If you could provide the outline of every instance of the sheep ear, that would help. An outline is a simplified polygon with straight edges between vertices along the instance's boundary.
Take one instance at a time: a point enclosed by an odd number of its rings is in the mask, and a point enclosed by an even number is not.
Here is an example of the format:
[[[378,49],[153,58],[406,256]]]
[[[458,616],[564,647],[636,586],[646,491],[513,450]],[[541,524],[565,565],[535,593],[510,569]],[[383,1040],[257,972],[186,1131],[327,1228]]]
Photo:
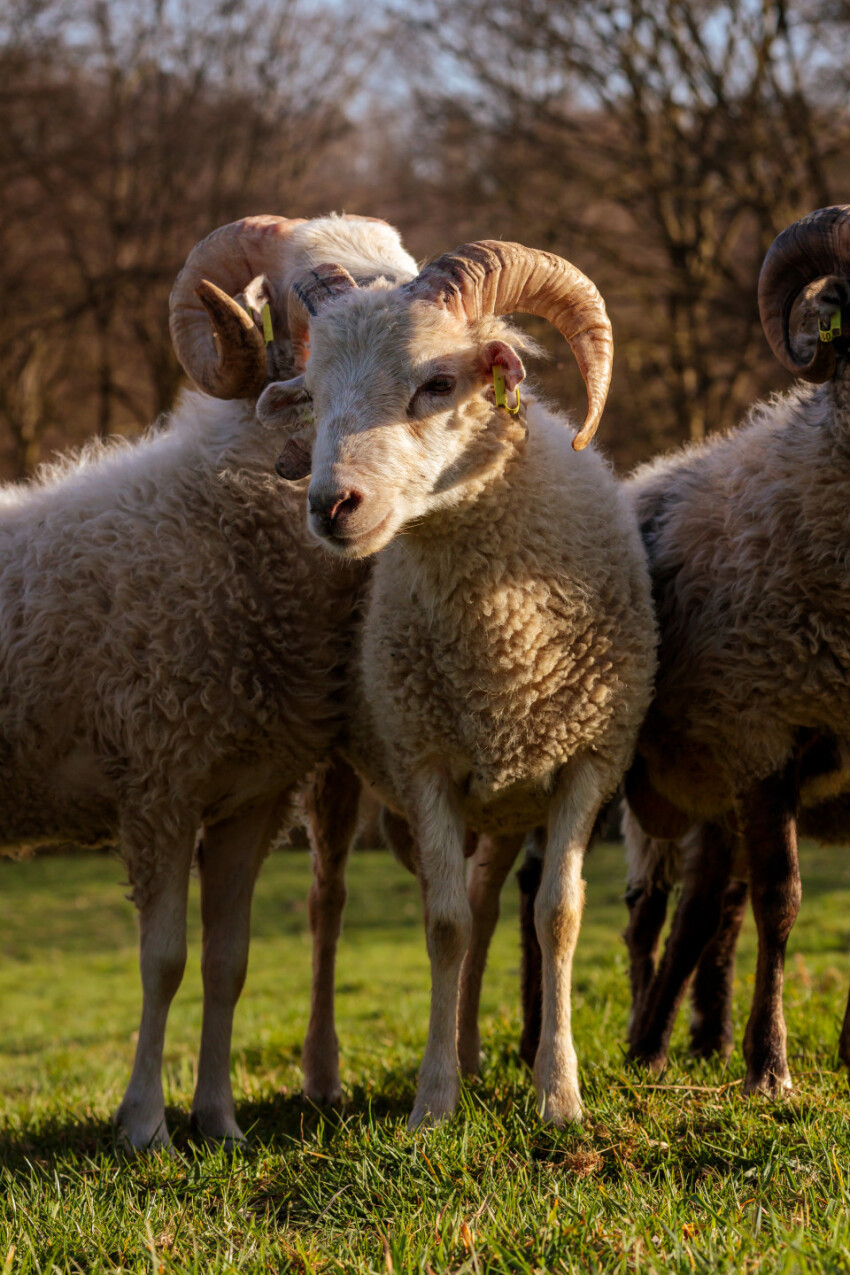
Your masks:
[[[303,435],[297,435],[287,441],[275,464],[275,470],[280,477],[290,481],[297,481],[307,477],[311,473],[312,465],[312,448],[310,440]]]
[[[271,303],[271,295],[266,275],[257,275],[249,282],[241,293],[237,295],[234,299],[251,313],[257,327],[262,330],[262,312],[265,305]]]
[[[491,378],[494,367],[499,366],[503,372],[507,389],[512,392],[525,378],[526,373],[522,362],[513,348],[502,340],[493,340],[486,343],[479,352],[479,365],[483,380],[488,383]]]
[[[304,376],[299,376],[286,381],[274,382],[265,388],[256,405],[256,414],[261,423],[271,428],[277,428],[294,423],[294,413],[298,408],[303,417],[303,409],[310,401],[310,397],[304,388]]]

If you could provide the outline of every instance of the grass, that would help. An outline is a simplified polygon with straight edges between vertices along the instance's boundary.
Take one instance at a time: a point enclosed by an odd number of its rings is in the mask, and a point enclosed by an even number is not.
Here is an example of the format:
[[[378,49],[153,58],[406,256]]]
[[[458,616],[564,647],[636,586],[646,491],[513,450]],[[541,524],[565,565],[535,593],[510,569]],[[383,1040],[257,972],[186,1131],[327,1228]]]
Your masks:
[[[299,1047],[306,1023],[310,955],[305,900],[310,869],[305,854],[274,855],[259,882],[248,984],[237,1014],[234,1077],[241,1124],[251,1129],[251,1151],[231,1158],[192,1143],[187,1122],[201,1009],[197,922],[193,919],[189,970],[172,1012],[166,1056],[167,1101],[178,1154],[123,1161],[113,1149],[109,1120],[129,1074],[138,1004],[134,919],[113,860],[88,856],[0,864],[0,1189],[0,1273],[71,1271],[478,1272],[621,1271],[850,1271],[850,1103],[835,1049],[845,1001],[850,931],[850,864],[838,850],[803,849],[804,903],[790,943],[786,1005],[795,1095],[782,1103],[742,1098],[740,1051],[726,1067],[690,1061],[682,1023],[662,1085],[629,1072],[621,1059],[627,1006],[620,848],[602,845],[587,860],[588,901],[574,976],[574,1026],[588,1113],[583,1129],[548,1130],[536,1118],[529,1079],[516,1057],[518,1006],[516,900],[509,887],[484,994],[484,1076],[465,1087],[460,1114],[439,1130],[411,1135],[405,1130],[427,1021],[428,977],[416,884],[385,853],[355,855],[339,967],[338,1021],[347,1101],[342,1111],[323,1114],[300,1103]],[[752,982],[754,935],[749,923],[741,944],[735,1025],[740,1039]]]

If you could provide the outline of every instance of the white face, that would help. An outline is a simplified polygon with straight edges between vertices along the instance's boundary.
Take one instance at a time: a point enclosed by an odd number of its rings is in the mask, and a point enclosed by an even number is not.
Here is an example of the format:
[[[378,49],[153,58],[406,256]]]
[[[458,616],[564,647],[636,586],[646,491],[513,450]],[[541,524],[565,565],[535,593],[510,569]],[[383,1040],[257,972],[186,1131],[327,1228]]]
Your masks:
[[[476,342],[471,328],[435,306],[390,292],[364,290],[347,293],[310,321],[310,356],[303,382],[312,399],[315,427],[308,501],[310,531],[334,552],[349,558],[363,558],[384,547],[403,526],[457,502],[470,475],[481,471],[483,453],[493,454],[493,406],[481,393],[492,380],[492,368],[497,361],[504,369],[509,386],[518,384],[525,372],[515,351],[503,341]],[[271,386],[257,405],[260,418],[274,423],[267,406],[277,387]]]

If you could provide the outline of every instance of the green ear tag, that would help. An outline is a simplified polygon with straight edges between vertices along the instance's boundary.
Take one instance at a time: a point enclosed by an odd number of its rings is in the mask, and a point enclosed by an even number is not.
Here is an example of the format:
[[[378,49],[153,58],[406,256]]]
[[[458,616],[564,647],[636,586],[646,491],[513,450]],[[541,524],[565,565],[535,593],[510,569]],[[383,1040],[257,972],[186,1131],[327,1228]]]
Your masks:
[[[506,386],[503,369],[498,365],[494,365],[493,370],[493,380],[496,406],[503,407],[512,415],[516,415],[520,409],[520,395],[518,386],[516,389],[516,405],[512,407],[507,403]]]
[[[261,312],[262,325],[264,338],[266,345],[270,344],[274,339],[273,327],[269,302],[267,300],[263,306]]]
[[[841,336],[842,326],[842,317],[840,308],[832,312],[826,324],[820,319],[818,324],[819,330],[819,338],[821,342],[829,343]]]

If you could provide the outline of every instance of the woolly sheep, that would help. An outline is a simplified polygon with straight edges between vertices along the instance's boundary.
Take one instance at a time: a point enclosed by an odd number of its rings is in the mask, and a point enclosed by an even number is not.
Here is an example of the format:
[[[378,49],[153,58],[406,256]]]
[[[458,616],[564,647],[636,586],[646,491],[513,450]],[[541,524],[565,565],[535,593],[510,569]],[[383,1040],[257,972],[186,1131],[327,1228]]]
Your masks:
[[[795,828],[804,748],[833,740],[840,759],[846,756],[850,710],[850,593],[847,586],[847,509],[850,496],[850,371],[848,367],[850,206],[821,209],[781,234],[766,257],[758,293],[767,338],[784,365],[817,385],[801,386],[754,408],[742,429],[648,464],[631,479],[630,488],[649,556],[660,631],[659,666],[655,696],[640,735],[636,762],[625,783],[633,815],[651,837],[677,840],[694,822],[702,825],[691,919],[699,916],[700,900],[713,899],[715,922],[724,882],[730,879],[735,842],[723,825],[732,814],[743,845],[759,939],[755,994],[745,1037],[746,1089],[779,1093],[790,1087],[782,1009],[783,951],[801,899]],[[845,317],[835,341],[809,340],[795,352],[788,330],[792,305],[806,288],[805,314],[828,330],[836,310]],[[644,1018],[631,1053],[659,1066],[666,1048],[658,1035],[673,993],[647,993],[661,1007],[655,1023]],[[820,782],[821,800],[849,788],[850,770],[843,759]],[[693,960],[698,926],[689,935]]]
[[[577,453],[596,430],[612,367],[610,329],[601,299],[590,281],[557,256],[490,241],[468,245],[428,265],[411,285],[364,292],[331,261],[294,284],[292,330],[309,331],[310,357],[304,378],[267,388],[257,406],[260,417],[276,425],[305,392],[311,396],[314,433],[308,519],[314,534],[344,562],[374,556],[342,752],[391,810],[408,821],[424,898],[432,982],[431,1023],[410,1126],[448,1116],[458,1097],[457,1012],[459,974],[471,927],[463,869],[465,830],[512,837],[541,820],[548,822],[548,845],[535,919],[544,955],[543,1023],[534,1076],[543,1117],[558,1123],[578,1117],[581,1109],[570,1023],[570,970],[582,909],[581,857],[598,808],[624,772],[650,695],[655,638],[645,559],[634,520],[607,466],[593,450]],[[565,422],[529,395],[516,417],[494,402],[493,374],[503,376],[510,405],[525,374],[520,355],[530,344],[497,317],[515,310],[547,316],[571,343],[587,384],[591,408],[575,439]]]
[[[187,884],[198,827],[203,939],[204,1018],[193,1115],[203,1134],[230,1142],[240,1140],[228,1069],[232,1015],[245,976],[251,896],[258,866],[285,817],[291,793],[329,755],[337,734],[352,620],[367,568],[357,561],[332,560],[306,530],[301,489],[281,483],[273,472],[281,441],[257,420],[253,400],[267,378],[266,352],[255,320],[225,294],[243,294],[247,305],[269,303],[277,335],[269,360],[275,370],[294,370],[284,310],[289,275],[333,254],[365,285],[378,275],[398,282],[416,270],[391,227],[364,219],[330,218],[300,223],[262,216],[224,227],[194,249],[172,295],[172,332],[185,369],[214,396],[187,392],[164,429],[133,445],[93,446],[42,471],[31,485],[4,488],[0,505],[0,841],[7,849],[65,839],[90,844],[117,836],[140,920],[143,1005],[133,1075],[115,1118],[122,1137],[134,1149],[168,1144],[160,1066],[167,1013],[184,969]],[[334,763],[334,804],[314,793],[314,836],[324,857],[353,833],[359,784],[341,763]],[[306,1092],[324,1097],[333,1087],[333,1021],[315,1004],[305,1051]],[[333,918],[319,878],[311,895],[311,919],[321,941]],[[197,287],[213,315],[216,338],[194,292]]]

